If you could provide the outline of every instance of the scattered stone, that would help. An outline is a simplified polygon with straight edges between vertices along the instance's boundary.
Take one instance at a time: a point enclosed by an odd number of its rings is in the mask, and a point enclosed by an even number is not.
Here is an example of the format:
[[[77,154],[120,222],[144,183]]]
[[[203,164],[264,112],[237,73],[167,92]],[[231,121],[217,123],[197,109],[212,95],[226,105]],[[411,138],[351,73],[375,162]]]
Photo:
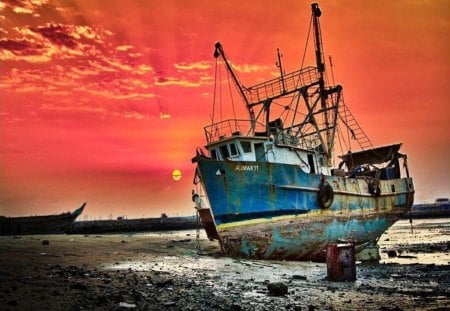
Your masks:
[[[51,295],[54,296],[60,296],[60,292],[56,289],[52,291]]]
[[[397,252],[394,250],[389,250],[387,253],[389,258],[397,257]]]
[[[129,303],[125,302],[120,302],[119,305],[119,307],[126,308],[136,308],[136,304]]]
[[[238,304],[232,304],[230,308],[231,311],[241,311],[243,310],[241,306]]]
[[[42,245],[49,245],[50,244],[49,240],[43,240],[42,243]]]
[[[267,287],[271,296],[283,296],[287,294],[288,292],[288,288],[284,283],[278,282],[274,282],[276,283],[271,283],[267,284]]]
[[[307,277],[306,276],[298,275],[292,275],[292,279],[297,280],[307,280]]]
[[[176,305],[176,303],[172,301],[167,301],[162,304],[166,307],[172,307]]]
[[[82,290],[86,290],[88,289],[87,286],[81,283],[73,283],[75,284],[71,284],[70,287],[72,289]]]
[[[182,239],[178,240],[172,240],[169,242],[176,243],[184,243],[189,242],[192,240],[190,239]]]
[[[402,311],[403,309],[396,306],[394,307],[390,307],[382,306],[378,309],[384,311]]]
[[[161,288],[162,287],[166,287],[174,285],[172,279],[165,279],[167,280],[162,280],[155,282],[155,284],[156,286]]]

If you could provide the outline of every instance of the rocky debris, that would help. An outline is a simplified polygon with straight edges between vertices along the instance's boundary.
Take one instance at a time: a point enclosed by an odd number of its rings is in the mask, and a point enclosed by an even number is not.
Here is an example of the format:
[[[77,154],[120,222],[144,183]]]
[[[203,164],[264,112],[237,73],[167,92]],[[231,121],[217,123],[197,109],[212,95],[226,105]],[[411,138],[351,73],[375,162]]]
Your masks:
[[[119,307],[126,308],[136,308],[136,304],[124,302],[120,302],[119,305]]]
[[[288,291],[288,286],[281,282],[274,282],[276,283],[271,283],[267,284],[267,287],[271,296],[282,296],[287,295]]]
[[[8,302],[8,305],[11,306],[17,306],[18,304],[19,303],[15,300],[12,300]]]
[[[295,280],[305,280],[306,282],[307,278],[306,276],[298,275],[292,275],[292,279]]]
[[[98,238],[92,237],[72,242],[65,236],[51,236],[51,255],[40,256],[42,237],[25,237],[18,243],[11,239],[0,239],[0,309],[71,310],[184,310],[238,310],[260,311],[273,310],[333,310],[337,309],[376,310],[407,310],[434,309],[450,306],[450,265],[434,264],[403,264],[357,265],[358,283],[342,283],[336,284],[325,281],[326,269],[325,264],[242,260],[216,257],[197,257],[193,242],[183,242],[176,236],[146,237],[117,235]],[[412,253],[406,248],[403,254],[397,246],[393,247],[389,245],[387,249],[394,249],[400,256]],[[271,294],[269,288],[280,282],[277,295]],[[122,302],[136,307],[119,306]],[[17,307],[7,304],[13,301],[17,302]],[[209,253],[213,253],[218,249],[211,247]],[[176,246],[167,250],[166,244]],[[169,242],[172,238],[180,242]]]
[[[84,291],[88,289],[88,288],[85,284],[79,283],[73,283],[75,284],[71,284],[70,287],[71,289],[75,289]]]
[[[388,250],[387,253],[389,258],[397,257],[397,252],[394,250]]]

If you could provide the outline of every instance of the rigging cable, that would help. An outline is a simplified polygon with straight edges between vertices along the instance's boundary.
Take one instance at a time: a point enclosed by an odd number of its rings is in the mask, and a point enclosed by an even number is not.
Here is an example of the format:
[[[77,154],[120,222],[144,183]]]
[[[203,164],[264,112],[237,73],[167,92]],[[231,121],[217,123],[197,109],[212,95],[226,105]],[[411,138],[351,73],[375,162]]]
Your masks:
[[[335,84],[335,82],[334,73],[332,59],[331,55],[329,55],[330,70],[331,72],[332,78],[332,82],[334,86]]]
[[[212,114],[211,121],[212,125],[214,123],[215,109],[216,97],[217,79],[217,75],[218,61],[216,57],[215,68],[215,74],[214,85],[213,102],[213,109]]]
[[[346,143],[345,142],[344,136],[343,135],[342,130],[340,126],[338,126],[338,136],[337,134],[340,149],[342,156],[344,153],[343,145],[345,145],[346,150],[348,147]],[[341,135],[342,137],[342,142],[341,139]]]
[[[232,107],[234,119],[236,120],[237,118],[235,110],[233,95],[231,87],[230,78],[230,74],[227,70],[227,76],[228,76],[227,78],[228,84],[230,95]]]
[[[221,66],[219,66],[219,96],[220,112],[220,122],[223,121],[222,108],[222,81]]]
[[[340,118],[347,127],[347,133],[348,147],[349,151],[352,151],[352,141],[350,137],[350,133],[352,134],[352,138],[356,136],[355,135],[353,129],[348,125],[346,120],[342,120],[343,119],[339,116]],[[344,110],[344,114],[346,118],[347,116],[348,111],[347,113],[348,108],[345,102],[343,91],[342,93],[342,102]]]
[[[300,70],[304,69],[303,68],[304,63],[307,51],[307,48],[309,43],[309,39],[311,31],[312,24],[313,20],[313,16],[311,16],[310,23],[309,25],[307,37],[305,47],[301,64]]]

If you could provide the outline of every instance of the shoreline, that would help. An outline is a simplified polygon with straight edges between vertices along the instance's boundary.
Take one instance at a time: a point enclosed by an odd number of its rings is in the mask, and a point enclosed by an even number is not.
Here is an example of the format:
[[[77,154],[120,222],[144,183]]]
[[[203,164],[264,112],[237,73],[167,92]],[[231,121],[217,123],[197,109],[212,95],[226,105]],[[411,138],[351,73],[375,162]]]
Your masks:
[[[218,243],[207,240],[203,230],[200,241],[203,256],[197,255],[195,236],[196,230],[159,233],[91,235],[52,235],[9,237],[0,237],[0,310],[78,310],[82,309],[111,310],[133,309],[138,310],[360,310],[364,309],[387,310],[444,310],[450,307],[450,260],[448,250],[415,249],[419,253],[442,257],[438,264],[418,263],[413,259],[389,258],[384,251],[407,241],[403,236],[409,233],[404,223],[398,223],[380,239],[382,260],[378,265],[357,264],[357,281],[338,283],[326,281],[326,264],[309,262],[271,261],[250,260],[221,257]],[[445,225],[440,223],[431,230],[437,240],[429,243],[438,243],[440,239],[450,241],[450,220],[446,220]],[[287,295],[278,297],[269,295],[268,283],[284,283],[288,289]],[[424,230],[416,229],[415,238],[420,242],[422,235],[430,231],[430,227],[423,224]],[[411,254],[416,244],[411,244],[402,254]]]

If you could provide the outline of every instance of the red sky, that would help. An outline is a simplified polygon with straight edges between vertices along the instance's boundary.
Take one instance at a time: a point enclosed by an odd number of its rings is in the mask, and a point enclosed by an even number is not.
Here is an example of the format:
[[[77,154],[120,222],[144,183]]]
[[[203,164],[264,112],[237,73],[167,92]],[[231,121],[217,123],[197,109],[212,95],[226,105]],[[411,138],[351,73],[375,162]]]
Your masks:
[[[194,1],[32,0],[8,0],[0,2],[0,215],[22,215],[56,213],[72,210],[87,200],[86,214],[91,218],[125,215],[131,217],[193,214],[191,194],[194,167],[190,161],[196,147],[204,145],[203,126],[209,122],[212,111],[215,60],[212,56],[215,41],[221,41],[243,84],[255,85],[257,77],[270,78],[275,71],[276,49],[281,48],[286,73],[298,69],[302,58],[310,17],[310,1]],[[432,200],[439,196],[449,196],[450,99],[450,7],[447,1],[371,1],[347,0],[320,2],[323,13],[321,21],[326,57],[333,56],[335,82],[343,85],[346,102],[376,146],[403,142],[416,188],[416,202]],[[175,168],[184,173],[181,181],[174,181],[170,175]],[[307,64],[314,65],[310,57]]]

